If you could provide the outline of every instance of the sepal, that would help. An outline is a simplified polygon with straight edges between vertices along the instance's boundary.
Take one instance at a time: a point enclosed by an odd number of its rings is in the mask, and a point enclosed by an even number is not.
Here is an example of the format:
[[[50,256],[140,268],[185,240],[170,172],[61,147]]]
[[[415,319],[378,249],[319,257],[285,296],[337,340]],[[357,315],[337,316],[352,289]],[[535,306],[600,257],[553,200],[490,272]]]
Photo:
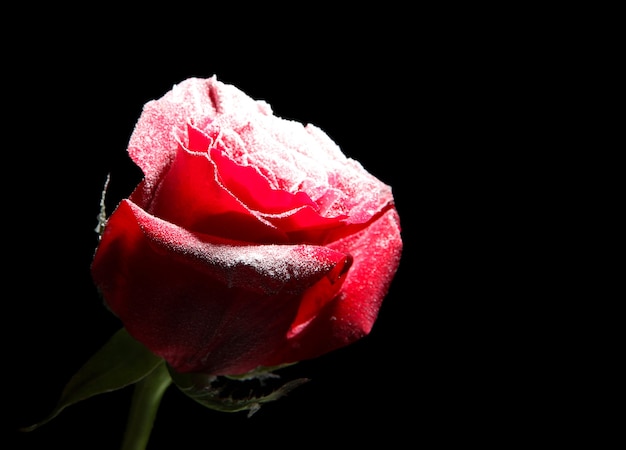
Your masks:
[[[101,196],[100,205],[100,211],[97,217],[98,223],[94,231],[98,234],[98,238],[101,238],[105,228],[107,220],[106,211],[105,201],[106,193],[110,179],[110,173],[108,173],[105,182]]]
[[[248,411],[247,417],[250,417],[259,410],[262,404],[277,400],[284,396],[297,387],[309,381],[307,378],[299,378],[274,386],[276,380],[281,377],[271,371],[284,366],[260,368],[243,375],[231,376],[220,376],[192,373],[180,374],[168,366],[171,378],[176,386],[185,394],[197,402],[210,409],[223,412],[231,412]]]

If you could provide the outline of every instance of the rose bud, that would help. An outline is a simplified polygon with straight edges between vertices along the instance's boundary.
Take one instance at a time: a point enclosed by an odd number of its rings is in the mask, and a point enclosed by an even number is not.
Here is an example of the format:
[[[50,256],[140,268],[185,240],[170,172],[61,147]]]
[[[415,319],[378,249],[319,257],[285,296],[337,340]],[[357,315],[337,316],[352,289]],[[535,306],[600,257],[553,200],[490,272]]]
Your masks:
[[[399,264],[402,248],[399,219],[390,187],[367,172],[360,163],[345,156],[340,149],[320,128],[276,117],[266,102],[252,99],[236,87],[222,83],[215,76],[207,79],[190,78],[178,84],[160,99],[146,103],[128,143],[128,154],[145,175],[128,198],[121,201],[107,220],[91,266],[93,279],[107,306],[119,318],[129,334],[167,362],[176,372],[221,375],[243,374],[262,366],[277,366],[316,357],[356,341],[370,332]]]

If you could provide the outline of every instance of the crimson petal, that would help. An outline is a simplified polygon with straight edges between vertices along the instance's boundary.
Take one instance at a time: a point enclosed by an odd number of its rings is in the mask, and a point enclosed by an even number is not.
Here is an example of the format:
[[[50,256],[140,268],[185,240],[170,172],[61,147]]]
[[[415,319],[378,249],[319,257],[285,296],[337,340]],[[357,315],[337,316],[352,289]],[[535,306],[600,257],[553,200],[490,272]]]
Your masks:
[[[286,235],[269,222],[255,215],[222,184],[217,179],[215,164],[208,157],[208,153],[192,152],[180,145],[178,151],[168,170],[164,175],[152,199],[148,202],[138,204],[151,214],[189,230],[236,239],[245,239],[250,242],[271,242],[280,243],[288,241]],[[142,199],[146,196],[134,192],[130,200]]]
[[[288,332],[297,315],[302,297],[307,291],[324,280],[337,278],[336,268],[345,266],[347,254],[324,247],[301,245],[248,245],[191,232],[150,215],[128,200],[124,200],[109,219],[92,265],[92,274],[109,307],[123,322],[129,333],[155,353],[164,358],[177,370],[222,374],[244,373],[260,365],[267,365],[275,350],[290,347]],[[315,315],[313,303],[307,305],[306,317]]]
[[[259,216],[271,223],[288,235],[293,233],[298,235],[301,240],[308,230],[325,229],[339,225],[346,216],[327,218],[318,213],[318,207],[304,191],[292,193],[284,190],[272,188],[268,180],[255,167],[240,165],[234,161],[218,148],[213,148],[210,154],[218,169],[220,182],[236,197]]]

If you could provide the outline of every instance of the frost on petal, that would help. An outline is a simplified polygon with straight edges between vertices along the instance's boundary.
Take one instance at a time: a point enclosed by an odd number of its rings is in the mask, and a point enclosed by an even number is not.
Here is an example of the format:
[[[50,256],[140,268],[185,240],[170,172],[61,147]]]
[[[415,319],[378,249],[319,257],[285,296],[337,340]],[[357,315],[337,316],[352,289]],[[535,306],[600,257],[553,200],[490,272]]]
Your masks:
[[[317,203],[326,217],[348,216],[347,223],[364,223],[392,201],[391,189],[364,169],[360,163],[345,156],[338,145],[319,128],[310,124],[305,126],[298,122],[266,114],[259,114],[257,104],[253,102],[242,102],[240,97],[231,95],[233,90],[225,90],[216,82],[216,95],[220,97],[221,112],[210,125],[220,127],[225,148],[231,158],[240,164],[255,167],[272,183],[272,187],[293,193],[304,191]]]
[[[129,140],[128,152],[131,158],[142,170],[145,176],[145,188],[148,194],[155,188],[162,174],[175,156],[178,145],[177,137],[184,131],[189,120],[207,121],[215,116],[219,107],[219,99],[212,95],[208,87],[214,78],[206,79],[190,78],[176,85],[160,99],[147,102],[144,106],[138,121]]]
[[[254,100],[234,86],[222,83],[214,76],[207,79],[190,78],[175,86],[161,98],[146,104],[130,140],[128,152],[145,174],[144,198],[149,198],[154,192],[163,174],[176,156],[178,141],[185,142],[189,122],[199,129],[206,129],[208,133],[219,134],[220,143],[233,161],[243,166],[253,167],[267,179],[273,189],[286,191],[292,194],[304,192],[316,203],[318,212],[328,218],[346,217],[346,223],[365,223],[392,201],[391,189],[366,171],[359,162],[346,157],[338,146],[319,128],[310,124],[305,126],[297,121],[283,119],[274,115],[269,104],[262,100]]]
[[[334,269],[337,264],[345,260],[346,254],[324,247],[305,245],[253,245],[194,233],[147,214],[133,203],[125,201],[125,205],[130,209],[146,237],[158,251],[164,252],[180,260],[184,260],[228,286],[269,293],[285,291],[295,293],[304,291]]]

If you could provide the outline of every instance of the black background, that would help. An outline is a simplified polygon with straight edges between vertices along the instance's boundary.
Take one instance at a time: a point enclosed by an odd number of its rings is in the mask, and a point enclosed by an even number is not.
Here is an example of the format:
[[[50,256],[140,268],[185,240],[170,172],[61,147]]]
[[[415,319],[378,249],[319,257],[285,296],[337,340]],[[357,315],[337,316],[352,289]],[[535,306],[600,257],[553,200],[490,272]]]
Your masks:
[[[104,179],[111,173],[107,202],[108,212],[139,182],[141,174],[126,155],[126,145],[144,103],[161,96],[184,78],[217,76],[223,82],[235,85],[253,98],[266,100],[279,116],[317,125],[376,177],[392,186],[402,225],[404,246],[402,262],[371,334],[355,344],[310,361],[304,361],[284,372],[285,377],[309,377],[311,381],[277,402],[267,404],[250,419],[244,413],[226,414],[204,409],[173,388],[165,393],[148,449],[270,446],[289,449],[297,445],[344,445],[352,448],[381,439],[387,449],[410,446],[432,440],[444,444],[465,436],[481,436],[493,427],[491,413],[482,422],[477,390],[472,384],[476,349],[462,339],[451,337],[469,306],[457,300],[458,285],[467,281],[451,275],[457,265],[465,264],[463,252],[454,257],[451,242],[460,242],[462,214],[441,218],[453,205],[438,201],[449,189],[449,171],[456,171],[465,157],[454,154],[448,144],[464,131],[448,126],[466,107],[460,73],[469,70],[472,50],[447,43],[448,37],[431,26],[427,30],[407,18],[408,11],[358,11],[339,17],[337,11],[313,11],[264,19],[252,12],[206,13],[174,10],[175,16],[129,18],[123,11],[103,17],[103,10],[64,23],[52,21],[29,42],[17,35],[6,66],[4,88],[10,101],[5,151],[4,228],[9,240],[5,283],[14,287],[6,297],[5,329],[9,334],[3,361],[6,398],[7,449],[116,449],[121,441],[132,388],[105,394],[69,407],[50,423],[29,434],[15,430],[38,421],[51,411],[68,379],[121,325],[102,305],[92,284],[88,268],[98,240],[94,231]]]

